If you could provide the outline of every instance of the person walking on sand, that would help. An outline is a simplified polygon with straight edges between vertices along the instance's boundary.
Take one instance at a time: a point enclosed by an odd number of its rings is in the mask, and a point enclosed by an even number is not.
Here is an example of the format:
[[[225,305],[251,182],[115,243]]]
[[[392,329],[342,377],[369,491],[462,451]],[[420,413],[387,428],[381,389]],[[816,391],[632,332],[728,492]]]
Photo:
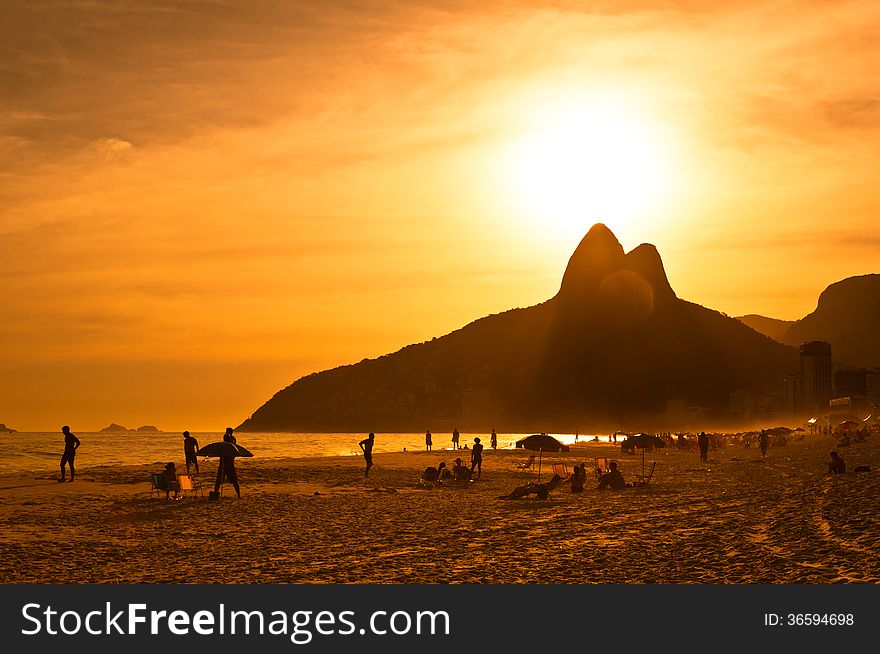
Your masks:
[[[426,451],[431,451],[432,449],[432,435],[429,429],[428,431],[427,429],[425,437]]]
[[[453,450],[459,450],[459,443],[460,435],[458,429],[454,428],[452,435]]]
[[[196,453],[199,448],[198,440],[190,435],[189,431],[183,431],[184,442],[185,464],[188,475],[190,471],[190,464],[194,465],[196,474],[199,474],[199,465]]]
[[[372,452],[375,436],[373,432],[370,432],[367,439],[360,441],[359,445],[362,450],[365,461],[365,478],[368,477],[370,469],[373,465],[372,458]]]
[[[472,475],[475,469],[477,470],[477,478],[479,479],[481,475],[482,453],[484,446],[480,443],[481,439],[478,437],[474,437],[474,445],[471,454],[471,466],[470,470]]]
[[[65,446],[60,462],[61,474],[60,482],[65,482],[65,465],[68,464],[70,469],[70,481],[73,483],[75,472],[74,462],[76,451],[81,444],[79,440],[74,434],[70,432],[70,427],[66,425],[62,427],[62,433],[64,434]]]
[[[709,437],[705,432],[701,432],[698,436],[698,445],[700,453],[700,460],[706,462],[708,461]]]
[[[759,445],[762,457],[766,457],[769,444],[769,435],[766,430],[762,430],[759,437]]]
[[[497,449],[497,437],[496,430],[493,428],[491,433],[490,442],[491,447],[493,450]]]

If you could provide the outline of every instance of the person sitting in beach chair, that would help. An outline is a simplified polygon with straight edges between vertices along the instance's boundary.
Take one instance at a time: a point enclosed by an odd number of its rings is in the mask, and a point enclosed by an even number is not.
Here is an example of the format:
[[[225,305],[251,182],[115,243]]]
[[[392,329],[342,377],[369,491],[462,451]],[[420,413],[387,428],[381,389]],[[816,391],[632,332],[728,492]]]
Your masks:
[[[176,468],[175,464],[172,461],[166,464],[163,474],[166,481],[166,486],[165,490],[166,494],[166,499],[169,499],[170,491],[174,489],[174,500],[178,499],[179,495],[180,489],[177,477]]]
[[[516,487],[507,495],[499,496],[499,499],[520,499],[534,493],[540,499],[547,499],[550,492],[558,485],[561,479],[558,475],[554,475],[548,482],[540,483],[536,483],[530,482],[524,485]]]
[[[610,464],[610,471],[601,476],[597,489],[601,490],[605,488],[610,488],[615,490],[625,488],[626,484],[622,475],[618,469],[617,462],[613,461]]]
[[[446,468],[446,463],[441,461],[437,467],[429,466],[423,473],[421,477],[422,482],[432,483],[435,482],[440,483],[442,479],[442,475]]]
[[[471,472],[470,468],[464,465],[461,458],[456,458],[455,463],[452,469],[452,473],[455,480],[461,481],[465,481],[469,480],[471,476]]]

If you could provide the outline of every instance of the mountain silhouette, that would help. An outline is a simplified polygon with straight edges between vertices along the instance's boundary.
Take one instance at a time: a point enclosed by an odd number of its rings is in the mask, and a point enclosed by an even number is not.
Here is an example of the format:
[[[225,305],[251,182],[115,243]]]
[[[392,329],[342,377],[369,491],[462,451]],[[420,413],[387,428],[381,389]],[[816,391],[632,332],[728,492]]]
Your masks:
[[[736,319],[758,332],[763,334],[775,340],[782,342],[781,339],[786,332],[795,322],[772,318],[756,314],[747,314],[749,315],[739,316]]]
[[[820,294],[817,307],[813,312],[792,324],[779,340],[784,343],[794,345],[813,340],[823,340],[831,343],[834,360],[848,365],[871,368],[880,365],[880,332],[877,328],[880,323],[880,274],[869,274],[860,276],[850,277],[829,286]]]
[[[418,431],[444,423],[484,430],[494,427],[507,431],[556,430],[618,424],[664,414],[669,399],[700,407],[728,407],[728,393],[739,388],[760,395],[778,390],[785,375],[798,369],[797,350],[779,343],[722,314],[678,298],[669,283],[659,253],[653,245],[643,244],[627,253],[607,226],[597,223],[583,238],[567,265],[558,294],[543,303],[482,318],[443,337],[404,348],[395,353],[303,377],[275,395],[238,428],[245,431]]]

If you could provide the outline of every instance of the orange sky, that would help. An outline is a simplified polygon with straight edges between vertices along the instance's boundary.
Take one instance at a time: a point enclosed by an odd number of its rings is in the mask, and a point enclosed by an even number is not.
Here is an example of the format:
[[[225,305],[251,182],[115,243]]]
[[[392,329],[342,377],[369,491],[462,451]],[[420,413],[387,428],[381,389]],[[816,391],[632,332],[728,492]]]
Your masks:
[[[733,315],[754,312],[791,320],[809,313],[824,286],[850,275],[878,272],[880,187],[880,5],[875,2],[726,2],[321,2],[131,2],[2,3],[0,14],[0,422],[25,430],[153,424],[166,429],[218,430],[240,422],[277,390],[305,373],[382,354],[449,331],[485,314],[543,301],[556,292],[568,256],[591,223],[605,221],[629,250],[645,240],[658,245],[677,295]]]

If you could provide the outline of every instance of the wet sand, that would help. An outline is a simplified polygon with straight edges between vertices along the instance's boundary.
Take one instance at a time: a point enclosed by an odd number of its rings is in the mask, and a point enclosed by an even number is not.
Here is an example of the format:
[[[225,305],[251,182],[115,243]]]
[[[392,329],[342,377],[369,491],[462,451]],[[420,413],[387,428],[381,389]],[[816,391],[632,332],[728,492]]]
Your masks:
[[[473,483],[447,483],[435,488],[417,484],[423,468],[454,459],[452,452],[377,454],[369,480],[363,478],[362,459],[353,457],[243,461],[238,465],[244,498],[238,501],[228,483],[219,503],[201,499],[178,501],[150,498],[149,474],[163,466],[86,468],[83,460],[75,483],[57,483],[57,471],[0,478],[0,583],[81,583],[287,583],[819,583],[880,583],[880,442],[876,437],[840,450],[850,472],[832,477],[824,473],[832,439],[809,436],[770,451],[763,461],[758,450],[734,446],[711,451],[708,465],[694,453],[660,449],[645,458],[658,464],[650,487],[574,494],[563,484],[547,499],[498,500],[498,496],[536,476],[515,468],[529,453],[509,450],[485,453],[483,478]],[[642,470],[640,456],[623,456],[612,446],[587,446],[544,458],[543,478],[548,479],[554,462],[591,464],[594,457],[608,455],[618,460],[628,482]],[[213,487],[215,462],[202,466],[203,485]],[[852,473],[856,465],[871,465],[871,473]]]

